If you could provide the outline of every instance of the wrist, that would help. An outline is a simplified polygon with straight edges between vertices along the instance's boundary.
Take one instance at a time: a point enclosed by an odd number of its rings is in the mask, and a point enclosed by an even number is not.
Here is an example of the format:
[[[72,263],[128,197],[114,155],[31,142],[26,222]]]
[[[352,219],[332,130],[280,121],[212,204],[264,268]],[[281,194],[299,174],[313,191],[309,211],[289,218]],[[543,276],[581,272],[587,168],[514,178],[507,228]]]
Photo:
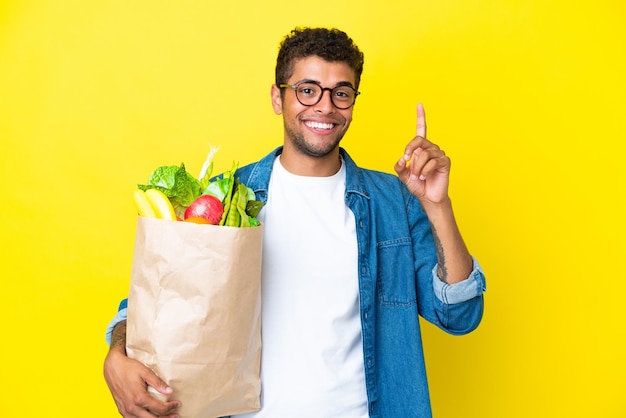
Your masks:
[[[109,355],[116,355],[120,354],[124,356],[127,356],[125,342],[117,342],[119,343],[112,344],[109,348]]]
[[[126,355],[126,320],[122,320],[115,325],[112,332],[111,339],[110,347],[110,351],[114,350],[119,350],[122,354]]]
[[[452,213],[452,206],[451,199],[447,196],[439,202],[435,202],[428,200],[424,200],[420,201],[421,204],[424,210],[430,219],[433,220],[433,218],[439,218],[443,215],[450,214]]]

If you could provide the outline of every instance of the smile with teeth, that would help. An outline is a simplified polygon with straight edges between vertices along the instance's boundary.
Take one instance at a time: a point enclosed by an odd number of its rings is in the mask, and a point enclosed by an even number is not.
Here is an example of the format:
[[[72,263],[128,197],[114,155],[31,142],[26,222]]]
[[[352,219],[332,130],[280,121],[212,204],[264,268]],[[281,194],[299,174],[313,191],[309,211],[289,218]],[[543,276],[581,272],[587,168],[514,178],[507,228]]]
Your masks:
[[[336,124],[330,123],[325,123],[313,121],[305,121],[304,124],[308,127],[312,128],[313,129],[324,130],[328,130],[332,129],[335,125]]]

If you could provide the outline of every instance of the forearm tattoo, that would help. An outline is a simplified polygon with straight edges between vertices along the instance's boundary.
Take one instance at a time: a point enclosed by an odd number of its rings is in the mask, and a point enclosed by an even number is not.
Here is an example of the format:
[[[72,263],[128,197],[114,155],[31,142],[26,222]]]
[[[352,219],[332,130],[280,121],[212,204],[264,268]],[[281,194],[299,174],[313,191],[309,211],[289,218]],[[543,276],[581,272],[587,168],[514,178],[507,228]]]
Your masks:
[[[431,222],[431,226],[438,262],[438,271],[437,271],[439,279],[446,283],[448,279],[448,272],[447,270],[445,256],[442,244],[437,234],[437,232],[433,224]]]
[[[127,321],[123,320],[116,324],[113,330],[111,338],[111,347],[121,345],[125,346],[126,342],[126,328]]]

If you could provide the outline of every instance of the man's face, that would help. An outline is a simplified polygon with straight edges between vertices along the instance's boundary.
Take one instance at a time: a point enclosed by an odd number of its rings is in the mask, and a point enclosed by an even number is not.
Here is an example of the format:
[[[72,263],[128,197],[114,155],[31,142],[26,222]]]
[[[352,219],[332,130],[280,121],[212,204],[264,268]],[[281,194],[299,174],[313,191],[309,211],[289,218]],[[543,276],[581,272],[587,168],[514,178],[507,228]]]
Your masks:
[[[335,107],[330,98],[330,91],[324,91],[321,99],[317,104],[310,106],[303,105],[299,102],[293,89],[286,88],[282,97],[278,88],[274,85],[272,89],[272,100],[275,113],[283,115],[285,134],[285,147],[292,147],[299,152],[314,157],[322,157],[326,156],[335,150],[348,128],[352,119],[353,106],[347,109],[339,109]],[[344,62],[329,62],[317,56],[312,56],[295,61],[293,74],[286,83],[292,85],[304,80],[314,81],[323,87],[333,88],[341,84],[349,83],[353,87],[356,81],[355,72]]]

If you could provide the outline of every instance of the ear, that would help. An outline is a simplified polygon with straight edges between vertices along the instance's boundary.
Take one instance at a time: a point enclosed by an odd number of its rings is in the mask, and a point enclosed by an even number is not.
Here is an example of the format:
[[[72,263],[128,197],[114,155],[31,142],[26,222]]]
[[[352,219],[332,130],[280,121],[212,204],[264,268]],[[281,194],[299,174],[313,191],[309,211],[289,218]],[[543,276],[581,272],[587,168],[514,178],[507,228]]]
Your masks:
[[[281,91],[279,87],[275,84],[273,84],[271,88],[271,92],[272,106],[274,110],[275,114],[279,115],[282,114],[282,104]]]

